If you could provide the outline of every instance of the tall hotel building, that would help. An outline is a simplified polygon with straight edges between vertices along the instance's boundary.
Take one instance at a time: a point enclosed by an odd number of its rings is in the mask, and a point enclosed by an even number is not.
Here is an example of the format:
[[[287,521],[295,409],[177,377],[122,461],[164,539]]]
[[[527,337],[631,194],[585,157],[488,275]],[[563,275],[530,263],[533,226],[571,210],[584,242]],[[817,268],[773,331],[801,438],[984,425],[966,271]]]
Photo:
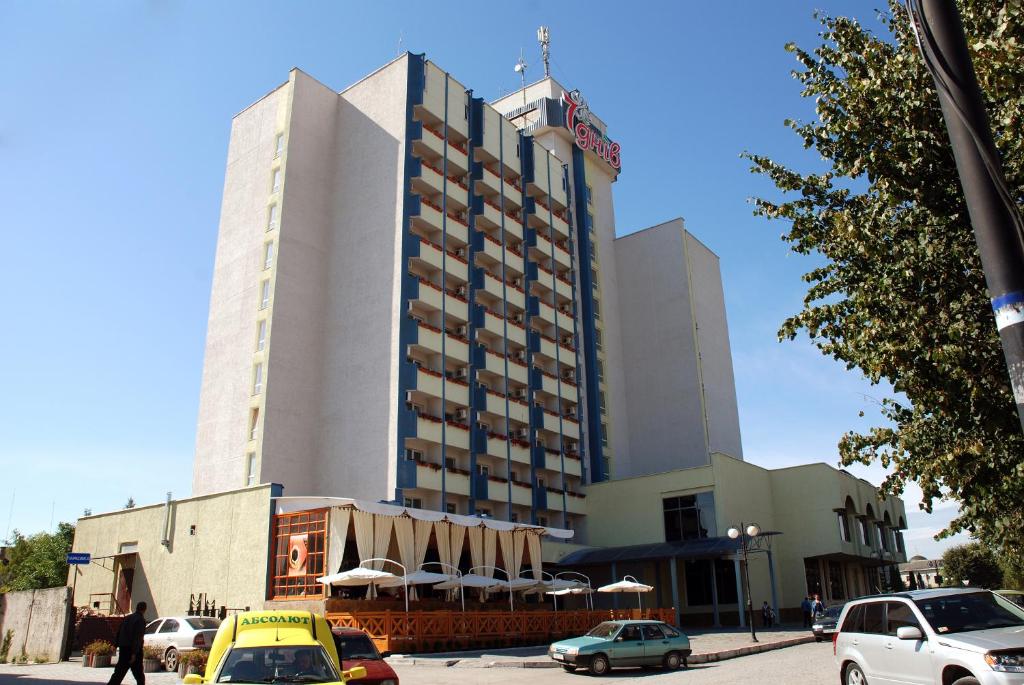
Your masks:
[[[283,484],[287,495],[343,496],[585,531],[586,484],[706,465],[714,452],[742,458],[727,326],[717,257],[685,231],[679,219],[616,239],[612,187],[620,171],[621,150],[578,94],[547,78],[490,104],[425,57],[407,53],[339,93],[294,69],[288,81],[236,116],[232,127],[211,301],[199,416],[193,490],[196,496],[270,482]]]

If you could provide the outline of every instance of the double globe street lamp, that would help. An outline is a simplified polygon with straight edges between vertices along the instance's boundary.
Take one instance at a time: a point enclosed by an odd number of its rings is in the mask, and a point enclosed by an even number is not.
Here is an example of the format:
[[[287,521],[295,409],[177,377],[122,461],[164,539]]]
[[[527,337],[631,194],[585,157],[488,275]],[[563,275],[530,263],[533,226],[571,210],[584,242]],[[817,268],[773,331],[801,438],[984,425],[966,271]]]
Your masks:
[[[740,527],[730,527],[727,532],[728,537],[732,539],[739,539],[741,556],[746,570],[745,577],[745,588],[748,619],[752,642],[758,642],[755,631],[753,613],[752,599],[750,590],[749,577],[748,551],[751,541],[761,533],[760,527],[754,523],[746,525],[741,522]]]

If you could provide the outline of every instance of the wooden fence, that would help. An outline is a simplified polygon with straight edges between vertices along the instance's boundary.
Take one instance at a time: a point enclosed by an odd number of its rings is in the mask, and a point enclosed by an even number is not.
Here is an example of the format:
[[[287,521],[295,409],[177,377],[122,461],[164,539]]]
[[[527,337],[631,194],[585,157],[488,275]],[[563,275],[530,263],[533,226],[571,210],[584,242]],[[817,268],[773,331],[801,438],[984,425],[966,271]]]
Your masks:
[[[568,637],[582,635],[602,621],[621,619],[652,619],[673,623],[674,609],[651,609],[583,610],[499,612],[424,611],[328,612],[325,617],[332,626],[358,628],[369,634],[380,651],[405,653],[421,653],[543,644]]]

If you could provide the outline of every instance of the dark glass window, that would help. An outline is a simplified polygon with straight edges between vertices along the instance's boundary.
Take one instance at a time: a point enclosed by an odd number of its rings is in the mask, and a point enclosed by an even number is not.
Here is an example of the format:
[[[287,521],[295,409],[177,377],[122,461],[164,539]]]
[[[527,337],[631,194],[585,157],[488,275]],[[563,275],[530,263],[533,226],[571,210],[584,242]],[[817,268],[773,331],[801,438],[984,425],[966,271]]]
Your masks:
[[[642,628],[644,640],[661,640],[665,638],[665,636],[659,626],[654,624],[645,624]]]
[[[819,565],[817,559],[805,559],[805,580],[808,594],[812,595],[816,594],[820,595],[824,595],[822,585]]]
[[[717,585],[718,603],[723,604],[732,604],[738,601],[734,562],[727,560],[696,560],[685,562],[684,566],[686,585],[686,601],[688,606],[703,606],[713,604],[714,598],[711,584],[713,576]]]
[[[858,633],[863,632],[864,605],[856,605],[850,609],[845,619],[841,628],[841,632],[849,632]]]
[[[665,539],[670,542],[703,538],[715,534],[714,504],[713,493],[707,492],[694,495],[672,497],[663,499],[663,510],[665,529]]]
[[[920,628],[919,622],[912,610],[907,604],[900,602],[887,602],[887,620],[887,634],[894,636],[896,635],[898,628],[908,626]]]
[[[828,561],[828,568],[829,585],[830,593],[830,598],[834,600],[840,600],[845,598],[844,580],[841,565],[835,561]]]
[[[885,603],[881,602],[873,602],[865,605],[864,614],[864,625],[863,632],[881,634],[885,633],[884,616]]]

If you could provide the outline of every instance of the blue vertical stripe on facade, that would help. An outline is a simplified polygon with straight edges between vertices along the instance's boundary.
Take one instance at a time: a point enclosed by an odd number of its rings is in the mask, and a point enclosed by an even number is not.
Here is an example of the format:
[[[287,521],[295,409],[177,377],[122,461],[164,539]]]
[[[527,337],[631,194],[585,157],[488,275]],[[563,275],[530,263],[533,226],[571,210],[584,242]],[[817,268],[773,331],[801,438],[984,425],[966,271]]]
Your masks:
[[[478,412],[486,406],[486,393],[477,381],[478,370],[486,365],[486,350],[477,343],[477,327],[484,326],[484,307],[476,302],[476,290],[483,287],[483,269],[474,266],[476,252],[483,249],[483,233],[476,231],[476,215],[483,211],[483,197],[474,194],[475,182],[483,177],[483,164],[474,159],[474,147],[483,144],[482,120],[483,112],[483,98],[473,98],[469,92],[469,138],[467,149],[470,170],[468,186],[470,210],[467,217],[469,242],[467,253],[469,285],[467,289],[467,298],[469,302],[469,320],[468,332],[470,356],[470,368],[467,380],[469,384],[470,458],[469,470],[471,475],[468,514],[476,513],[477,500],[488,496],[486,487],[481,489],[476,480],[478,455],[487,451],[487,435],[479,428]]]
[[[408,349],[418,335],[418,323],[408,315],[410,300],[418,295],[419,281],[408,272],[409,257],[413,249],[418,250],[419,239],[409,230],[411,216],[420,210],[420,198],[411,192],[411,179],[421,171],[420,161],[412,155],[412,142],[422,136],[422,125],[414,119],[414,108],[423,102],[426,68],[424,55],[408,53],[406,124],[402,220],[400,238],[402,242],[401,260],[397,268],[401,269],[399,343],[399,357],[397,443],[398,447],[395,501],[403,502],[403,489],[416,487],[416,463],[405,460],[405,440],[416,435],[416,415],[407,404],[407,396],[416,383],[416,367],[406,359]]]
[[[580,260],[579,267],[580,298],[582,309],[580,325],[583,330],[583,339],[585,352],[584,371],[586,383],[587,430],[590,468],[590,482],[598,482],[608,479],[604,469],[599,402],[599,386],[597,378],[597,356],[595,336],[595,320],[593,306],[593,274],[590,257],[591,250],[589,218],[586,206],[586,179],[584,153],[578,146],[572,145],[574,185],[577,192],[573,198],[575,208]]]

